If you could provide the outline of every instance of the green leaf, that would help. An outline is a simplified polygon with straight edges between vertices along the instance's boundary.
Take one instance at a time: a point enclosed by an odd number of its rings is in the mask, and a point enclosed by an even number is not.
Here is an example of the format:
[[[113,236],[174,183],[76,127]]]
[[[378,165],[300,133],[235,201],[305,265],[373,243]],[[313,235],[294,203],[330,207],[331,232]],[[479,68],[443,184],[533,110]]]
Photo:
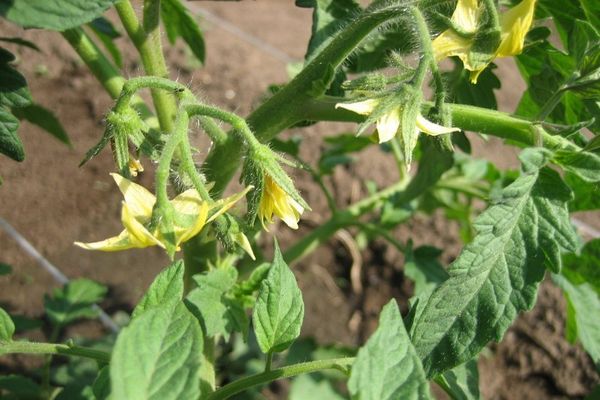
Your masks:
[[[431,398],[429,385],[420,361],[407,333],[399,310],[395,300],[391,300],[383,309],[381,313],[378,328],[363,347],[359,350],[351,372],[348,387],[353,399],[368,400],[424,399]]]
[[[283,259],[277,242],[275,242],[275,250],[273,263],[266,278],[262,281],[258,296],[253,313],[253,321],[254,329],[258,343],[263,353],[280,352],[288,348],[299,335],[304,315],[304,305],[301,292],[293,274]]]
[[[37,104],[30,104],[30,105],[12,110],[14,115],[21,120],[25,120],[43,129],[60,141],[67,145],[71,146],[70,140],[63,126],[53,112]]]
[[[438,259],[442,252],[441,250],[430,246],[421,246],[413,250],[410,246],[405,254],[404,274],[410,278],[415,284],[414,292],[416,296],[424,293],[430,293],[438,286],[448,278],[448,274],[441,264],[439,263]]]
[[[441,377],[445,386],[445,390],[450,395],[453,400],[479,400],[481,397],[479,387],[479,376],[477,360],[473,359],[450,370],[444,373]]]
[[[449,97],[454,103],[467,104],[492,109],[497,109],[497,102],[494,90],[501,87],[500,81],[492,71],[497,68],[493,63],[480,74],[476,85],[471,83],[470,78],[470,72],[464,69],[461,62],[453,60],[455,65],[453,70],[444,74],[445,81],[448,82]]]
[[[171,44],[174,44],[177,38],[180,37],[186,42],[195,56],[200,62],[204,63],[205,59],[205,46],[203,36],[196,21],[189,12],[182,4],[179,0],[161,0],[161,15],[168,38]]]
[[[186,304],[192,313],[200,320],[205,333],[209,338],[221,333],[227,341],[230,334],[236,331],[242,332],[246,337],[249,322],[242,303],[235,298],[232,291],[237,280],[237,271],[233,266],[215,269],[194,277],[198,287],[191,291],[186,299]]]
[[[21,46],[27,47],[38,52],[41,52],[40,48],[34,43],[28,40],[18,37],[0,37],[0,41],[11,43]]]
[[[0,108],[0,153],[4,154],[16,161],[23,161],[25,157],[23,146],[21,141],[17,134],[17,130],[19,126],[19,120],[3,108]]]
[[[5,275],[12,273],[12,268],[10,265],[0,262],[0,276]]]
[[[565,170],[577,175],[580,178],[587,182],[600,182],[600,155],[591,152],[581,151],[577,152],[565,150],[556,151],[553,161],[563,167]]]
[[[29,105],[31,102],[31,95],[27,86],[27,82],[23,75],[21,74],[8,63],[13,60],[9,60],[8,62],[0,62],[0,106],[7,107],[23,107]]]
[[[589,22],[593,25],[596,30],[600,32],[600,3],[594,0],[578,0]]]
[[[311,399],[334,400],[344,400],[343,396],[336,392],[331,383],[325,379],[318,379],[312,375],[301,375],[292,381],[288,398],[288,400],[304,400]]]
[[[39,28],[60,31],[76,27],[89,22],[102,15],[117,0],[12,0],[0,2],[0,14],[12,22],[26,28]]]
[[[6,396],[7,399],[38,399],[42,397],[43,392],[40,386],[34,381],[27,377],[16,375],[7,375],[3,376],[0,376],[0,392],[4,394],[7,392],[15,397]]]
[[[600,370],[600,319],[596,317],[600,308],[600,294],[588,283],[575,284],[563,275],[559,275],[553,274],[553,280],[563,291],[568,302],[568,309],[571,313],[568,319],[574,320],[576,325],[575,333],[577,337],[594,362],[598,370]],[[565,265],[565,272],[569,271]]]
[[[95,396],[96,400],[108,400],[110,393],[110,373],[109,366],[104,366],[99,372],[94,382],[92,387],[94,396]]]
[[[448,270],[450,277],[432,293],[413,325],[412,338],[428,376],[435,376],[471,359],[492,339],[499,341],[519,312],[530,309],[534,304],[539,283],[543,278],[546,267],[558,272],[561,264],[561,252],[572,252],[578,247],[578,238],[570,222],[566,204],[572,198],[572,194],[556,172],[544,167],[551,155],[548,151],[537,149],[526,149],[521,155],[524,171],[514,182],[505,188],[491,206],[476,219],[474,226],[478,233],[472,242],[466,246]]]
[[[579,255],[573,254],[568,254],[563,257],[563,263],[566,267],[566,270],[562,272],[573,284],[578,285],[584,283],[589,283],[600,295],[600,239],[595,239],[586,243]]]
[[[97,311],[92,306],[103,299],[107,291],[106,287],[96,282],[86,279],[77,279],[69,282],[62,288],[54,290],[52,297],[46,296],[44,302],[45,309],[48,316],[52,323],[63,326],[75,320],[82,318],[97,318]]]
[[[569,208],[570,212],[587,211],[600,209],[600,196],[597,195],[600,193],[600,184],[591,184],[578,177],[577,175],[570,173],[566,173],[564,178],[569,187],[573,190],[575,197],[569,204]]]
[[[94,33],[102,43],[103,45],[110,54],[118,68],[122,68],[123,64],[122,55],[119,49],[113,41],[121,36],[112,24],[112,23],[104,18],[98,18],[88,24]]]
[[[184,271],[184,264],[182,260],[177,260],[158,274],[143,297],[136,306],[132,314],[132,318],[137,318],[148,310],[155,307],[174,306],[182,300],[184,292],[184,285],[183,281]]]
[[[110,367],[111,398],[133,400],[160,400],[197,399],[200,395],[200,383],[199,374],[203,346],[201,329],[197,321],[181,302],[176,306],[156,307],[148,310],[137,318],[119,334],[112,355]]]
[[[0,308],[0,342],[2,341],[6,342],[7,341],[11,341],[13,335],[15,331],[15,327],[13,322],[11,318],[7,312]]]

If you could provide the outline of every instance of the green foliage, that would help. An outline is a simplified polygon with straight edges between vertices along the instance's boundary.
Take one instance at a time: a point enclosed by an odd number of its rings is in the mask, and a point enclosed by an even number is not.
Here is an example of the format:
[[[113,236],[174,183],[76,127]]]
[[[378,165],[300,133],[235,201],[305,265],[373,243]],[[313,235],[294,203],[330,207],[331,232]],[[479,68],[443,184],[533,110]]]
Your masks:
[[[185,41],[195,56],[200,62],[204,63],[205,59],[205,46],[202,33],[199,28],[197,23],[189,12],[180,0],[161,0],[161,17],[170,43],[174,44],[177,38],[180,37]]]
[[[175,306],[169,305],[155,307],[147,310],[122,331],[118,337],[112,355],[110,367],[111,399],[148,400],[191,399],[200,397],[199,375],[203,345],[201,328],[198,322],[182,303]]]
[[[115,28],[110,21],[102,17],[95,19],[88,24],[91,29],[98,38],[109,53],[118,68],[122,68],[123,64],[122,55],[119,49],[113,41],[121,37],[120,33]]]
[[[0,377],[0,393],[7,394],[6,399],[39,399],[43,392],[41,387],[34,381],[32,379],[17,375],[5,375]]]
[[[450,370],[442,374],[439,379],[442,386],[452,399],[457,400],[477,400],[481,399],[479,387],[479,373],[476,359],[473,359]]]
[[[253,313],[253,324],[258,343],[263,353],[280,352],[288,348],[299,335],[304,315],[304,305],[301,292],[297,285],[295,277],[283,259],[277,241],[275,247],[274,259],[266,279],[262,281]]]
[[[378,328],[365,345],[359,350],[356,360],[353,365],[348,386],[353,399],[370,400],[421,399],[431,398],[428,381],[420,361],[407,333],[399,310],[395,300],[391,300],[382,310]]]
[[[78,279],[70,281],[62,288],[54,290],[52,296],[46,296],[44,303],[45,309],[48,316],[52,323],[58,326],[63,326],[81,318],[93,318],[97,317],[97,311],[92,306],[103,299],[107,291],[106,287],[96,282],[86,279]]]
[[[132,314],[132,318],[136,318],[148,310],[157,307],[174,306],[182,300],[184,292],[184,285],[183,281],[184,271],[184,264],[182,260],[178,260],[167,267],[157,276],[145,294],[136,306]]]
[[[37,104],[30,104],[24,107],[13,109],[13,114],[21,120],[25,120],[43,129],[64,144],[71,146],[71,143],[67,133],[58,119],[53,112]]]
[[[206,273],[194,276],[197,287],[190,292],[186,298],[186,303],[192,312],[200,321],[206,336],[211,337],[222,334],[227,341],[232,332],[241,332],[245,338],[247,334],[249,321],[242,301],[235,296],[234,288],[238,274],[234,267],[228,266],[214,269]]]
[[[11,341],[13,335],[15,331],[15,327],[13,322],[11,318],[6,311],[0,308],[0,341]]]
[[[522,152],[523,174],[502,191],[501,195],[474,223],[478,233],[473,242],[465,247],[458,258],[449,268],[450,277],[434,291],[414,323],[412,330],[412,340],[423,363],[428,376],[434,376],[471,359],[492,339],[499,341],[519,311],[530,309],[534,304],[538,286],[544,275],[545,267],[558,272],[561,264],[561,252],[573,252],[578,246],[577,236],[570,223],[566,205],[572,195],[557,173],[544,167],[550,156],[549,152],[534,149]]]
[[[12,22],[26,28],[40,28],[59,31],[63,31],[89,22],[102,15],[117,0],[13,0],[0,3],[0,14]]]
[[[473,105],[490,109],[497,109],[497,103],[494,91],[502,86],[500,81],[493,72],[496,67],[493,63],[485,69],[478,77],[478,83],[475,85],[470,82],[470,72],[466,70],[462,67],[462,63],[454,60],[454,69],[448,72],[443,75],[448,86],[449,95],[449,99],[456,103]]]
[[[110,392],[110,371],[108,366],[104,366],[100,371],[98,375],[93,384],[93,393],[96,399],[97,400],[105,400],[109,398]]]
[[[414,292],[416,296],[424,293],[429,294],[438,286],[448,278],[448,274],[441,264],[439,263],[438,259],[442,252],[441,250],[431,246],[422,246],[412,250],[412,242],[409,242],[409,246],[405,254],[404,274],[410,278],[415,283]]]
[[[596,183],[600,182],[600,155],[590,152],[581,151],[577,152],[571,151],[557,151],[553,159],[554,162],[562,166],[565,170],[570,172],[587,182],[592,183]]]

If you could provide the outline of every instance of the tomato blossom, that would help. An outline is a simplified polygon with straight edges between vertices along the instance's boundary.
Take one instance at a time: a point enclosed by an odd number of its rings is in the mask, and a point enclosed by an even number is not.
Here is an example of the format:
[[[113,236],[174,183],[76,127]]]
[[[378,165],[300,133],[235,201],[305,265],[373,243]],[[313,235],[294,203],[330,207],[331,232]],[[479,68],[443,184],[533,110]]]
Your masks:
[[[157,227],[150,227],[153,209],[157,198],[145,188],[113,172],[112,176],[124,197],[121,213],[121,220],[125,229],[118,235],[101,241],[90,243],[74,242],[78,246],[88,250],[117,251],[133,248],[143,248],[156,245],[166,249],[166,239],[159,231]],[[189,189],[169,201],[174,211],[174,231],[175,245],[178,251],[182,243],[187,241],[199,233],[203,227],[224,213],[236,203],[252,187],[248,187],[245,191],[211,204],[201,199],[196,189]]]
[[[462,61],[466,69],[471,71],[471,82],[476,83],[479,75],[494,58],[508,57],[519,54],[523,51],[525,37],[531,27],[533,20],[536,0],[524,0],[516,6],[500,15],[500,43],[494,54],[489,61],[476,63],[471,56],[471,50],[473,46],[481,15],[484,11],[478,0],[458,0],[456,8],[451,18],[452,23],[463,32],[459,33],[450,28],[441,33],[432,43],[436,62],[451,56],[458,56]]]
[[[297,229],[300,217],[305,208],[295,200],[278,185],[266,172],[264,178],[264,187],[258,210],[258,216],[264,228],[267,230],[267,224],[273,223],[273,215],[276,215],[292,229]]]

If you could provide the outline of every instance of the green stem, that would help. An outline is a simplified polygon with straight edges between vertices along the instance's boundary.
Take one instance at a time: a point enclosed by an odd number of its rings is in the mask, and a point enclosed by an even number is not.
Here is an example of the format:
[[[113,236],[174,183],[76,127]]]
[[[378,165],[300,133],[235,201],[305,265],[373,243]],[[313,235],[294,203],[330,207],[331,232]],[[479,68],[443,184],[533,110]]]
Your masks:
[[[43,355],[47,354],[69,356],[78,356],[93,359],[102,363],[106,364],[110,362],[110,354],[102,351],[78,346],[71,345],[47,343],[27,342],[13,341],[15,342],[0,342],[0,354],[34,354]]]
[[[510,140],[528,146],[535,146],[541,142],[545,147],[552,149],[557,148],[578,151],[580,148],[561,136],[549,134],[541,129],[536,129],[536,123],[528,120],[513,116],[506,113],[479,107],[459,104],[446,103],[453,121],[452,125],[467,131],[478,132]],[[365,117],[349,111],[335,108],[335,104],[346,101],[346,99],[327,96],[316,100],[313,100],[305,107],[303,117],[308,120],[350,122],[362,122]],[[424,102],[422,112],[425,116],[434,104]]]
[[[124,27],[139,53],[145,70],[146,74],[164,78],[168,78],[168,72],[160,44],[160,25],[153,19],[158,18],[158,14],[160,5],[159,1],[145,1],[146,5],[144,15],[149,21],[144,23],[152,31],[146,31],[139,21],[134,9],[129,0],[120,0],[115,5],[115,7]],[[172,132],[174,127],[174,119],[177,108],[174,97],[170,94],[157,89],[152,89],[152,96],[161,129],[166,132]]]
[[[266,361],[265,368],[265,372],[267,372],[271,371],[272,367],[273,356],[273,352],[270,352],[266,354]]]
[[[315,87],[322,87],[321,92],[325,91],[326,85],[313,85],[319,82],[323,83],[323,77],[332,75],[332,71],[336,69],[365,37],[380,25],[404,13],[406,8],[399,6],[389,6],[378,9],[369,8],[337,34],[325,48],[307,64],[305,68],[289,83],[265,102],[248,117],[248,124],[260,142],[268,142],[280,132],[302,119],[300,115],[304,107],[312,97],[322,94],[313,91]],[[214,193],[221,194],[238,167],[243,153],[243,149],[238,138],[229,136],[227,140],[222,146],[215,147],[208,155],[205,165],[208,180],[215,182]]]
[[[45,358],[43,369],[43,373],[42,388],[44,392],[48,394],[48,398],[52,397],[51,396],[50,387],[50,377],[52,358],[52,354],[48,354]],[[57,324],[53,326],[51,334],[49,338],[51,343],[57,341],[60,334],[61,326]]]
[[[121,92],[125,80],[114,66],[103,54],[84,31],[80,28],[74,28],[62,32],[63,36],[73,48],[113,99],[117,98]]]
[[[261,373],[237,380],[222,387],[206,397],[206,400],[224,400],[247,389],[255,386],[265,384],[277,380],[327,369],[336,369],[345,371],[351,366],[355,359],[353,358],[340,358],[338,359],[322,360],[291,365]]]

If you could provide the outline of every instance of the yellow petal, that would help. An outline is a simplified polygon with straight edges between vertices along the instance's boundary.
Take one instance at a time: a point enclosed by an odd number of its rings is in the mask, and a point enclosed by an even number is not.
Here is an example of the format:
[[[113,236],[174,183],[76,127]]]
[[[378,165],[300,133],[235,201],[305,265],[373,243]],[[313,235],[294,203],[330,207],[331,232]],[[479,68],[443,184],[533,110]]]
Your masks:
[[[195,189],[189,189],[176,196],[171,202],[175,210],[179,213],[189,215],[198,215],[203,201]]]
[[[523,49],[525,37],[531,27],[533,20],[536,0],[523,0],[523,1],[500,16],[501,32],[502,36],[501,43],[496,53],[496,57],[506,57],[516,55],[521,53]]]
[[[110,252],[115,251],[119,251],[128,249],[136,247],[131,243],[129,234],[126,229],[117,236],[109,238],[101,241],[89,243],[75,242],[74,244],[82,248],[89,250],[97,250]]]
[[[460,131],[460,128],[447,127],[434,123],[419,114],[416,120],[416,125],[418,130],[429,135],[436,136],[438,135],[451,133]]]
[[[379,100],[375,99],[368,99],[363,101],[352,103],[337,103],[335,108],[341,108],[349,110],[362,115],[369,115],[375,108],[379,104]]]
[[[176,226],[176,233],[175,231],[176,239],[176,244],[178,248],[180,244],[189,240],[200,232],[207,223],[207,219],[209,207],[206,202],[202,202],[199,208],[197,216],[193,225],[186,229],[182,232],[178,232],[178,228]]]
[[[149,219],[151,216],[153,207],[156,200],[155,196],[142,186],[135,183],[117,174],[111,173],[112,176],[123,195],[130,211],[134,218],[143,219]]]
[[[273,213],[277,216],[292,229],[297,229],[300,216],[304,209],[298,202],[293,199],[269,176],[265,174],[265,182],[263,195],[259,207],[259,216],[263,225],[266,229],[265,223],[272,223]]]
[[[141,248],[157,245],[164,248],[165,247],[158,238],[148,231],[145,226],[136,219],[130,209],[128,204],[124,202],[123,204],[121,216],[122,223],[129,235],[129,239],[132,245],[132,247]]]
[[[240,232],[235,235],[234,239],[237,244],[247,253],[252,260],[256,260],[253,250],[249,241],[247,237],[244,233]]]
[[[379,143],[383,143],[388,141],[392,139],[396,134],[400,126],[400,108],[395,108],[390,111],[377,120],[376,124],[378,133]]]
[[[240,192],[236,194],[220,200],[216,202],[213,206],[215,208],[221,207],[208,219],[207,223],[211,222],[226,212],[232,207],[251,190],[255,187],[250,185]]]
[[[474,32],[476,31],[481,12],[481,9],[478,5],[478,0],[458,0],[456,8],[451,18],[454,23],[464,31],[469,32]]]

